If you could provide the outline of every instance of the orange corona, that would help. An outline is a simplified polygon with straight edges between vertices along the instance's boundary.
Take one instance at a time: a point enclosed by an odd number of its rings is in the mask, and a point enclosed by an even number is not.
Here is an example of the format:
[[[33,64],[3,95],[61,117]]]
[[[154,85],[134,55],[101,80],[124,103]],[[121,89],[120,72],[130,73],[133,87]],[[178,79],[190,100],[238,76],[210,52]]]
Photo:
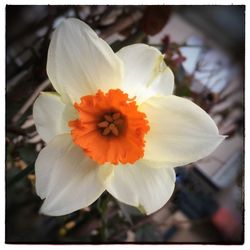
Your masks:
[[[133,99],[129,99],[128,94],[124,93],[118,89],[111,89],[106,94],[99,90],[95,95],[91,95],[83,96],[80,103],[75,103],[74,106],[79,114],[79,119],[68,122],[71,129],[71,135],[75,144],[81,147],[87,155],[100,164],[109,163],[116,164],[120,163],[124,164],[129,163],[133,163],[143,157],[145,144],[144,137],[149,130],[149,125],[145,114],[138,111],[136,103]]]

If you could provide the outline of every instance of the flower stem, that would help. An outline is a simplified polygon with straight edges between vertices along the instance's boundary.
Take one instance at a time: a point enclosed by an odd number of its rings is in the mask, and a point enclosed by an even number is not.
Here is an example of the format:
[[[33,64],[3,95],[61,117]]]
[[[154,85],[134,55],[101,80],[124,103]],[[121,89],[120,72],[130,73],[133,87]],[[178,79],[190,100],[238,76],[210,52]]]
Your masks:
[[[104,197],[102,200],[101,197],[100,197],[97,202],[97,208],[100,214],[101,220],[101,226],[99,230],[100,236],[101,241],[103,242],[107,241],[108,237],[107,217],[108,199],[108,197]]]
[[[7,187],[11,187],[12,186],[17,182],[21,180],[21,179],[25,177],[34,170],[34,164],[31,164],[28,166],[23,170],[19,173],[17,174],[6,182]]]

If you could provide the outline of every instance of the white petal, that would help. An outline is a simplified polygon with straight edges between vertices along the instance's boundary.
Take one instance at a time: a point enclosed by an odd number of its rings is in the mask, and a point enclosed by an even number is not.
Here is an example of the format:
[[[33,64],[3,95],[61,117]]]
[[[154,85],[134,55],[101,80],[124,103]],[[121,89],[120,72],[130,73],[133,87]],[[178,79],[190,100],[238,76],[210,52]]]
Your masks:
[[[105,189],[104,185],[105,181],[105,178],[109,178],[109,174],[112,174],[112,172],[105,173],[105,171],[100,174],[99,171],[100,167],[96,163],[86,156],[80,148],[73,144],[70,135],[66,134],[55,137],[40,153],[35,164],[36,182],[36,191],[41,198],[46,198],[41,209],[41,213],[56,216],[63,215],[88,206],[96,200],[102,193]]]
[[[37,131],[43,140],[48,143],[53,137],[60,134],[67,133],[70,131],[68,125],[68,121],[76,119],[77,113],[75,109],[70,105],[66,105],[62,102],[60,97],[57,93],[53,92],[42,92],[36,100],[33,107],[33,116]]]
[[[47,71],[49,78],[57,92],[61,94],[65,102],[79,102],[81,96],[89,94],[95,94],[99,88],[104,92],[111,88],[119,88],[122,78],[122,64],[120,60],[105,41],[99,38],[96,34],[88,25],[77,19],[69,18],[61,24],[59,28],[55,30],[49,48],[48,54]]]
[[[124,81],[122,87],[122,89],[126,92],[132,97],[136,96],[137,103],[141,103],[150,97],[157,94],[164,95],[170,95],[173,93],[174,83],[174,76],[172,72],[169,67],[167,67],[163,59],[163,56],[160,51],[153,47],[143,44],[133,44],[135,45],[126,46],[116,53],[120,57],[124,64]]]
[[[36,127],[37,130],[42,139],[47,142],[51,139],[56,135],[64,132],[61,128],[60,123],[61,125],[61,119],[63,111],[65,107],[65,104],[61,102],[60,97],[57,93],[42,92],[40,95],[36,100],[33,106],[33,116]]]
[[[114,197],[120,201],[129,205],[135,206],[143,210],[148,214],[151,214],[159,209],[168,201],[172,194],[174,189],[175,183],[175,171],[171,168],[151,168],[148,162],[144,160],[140,160],[133,165],[121,165],[115,166],[114,170],[114,174],[111,180],[107,186],[107,191],[111,193]]]
[[[106,164],[99,166],[98,173],[99,180],[102,182],[105,187],[106,187],[111,180],[114,174],[114,172],[115,166],[111,164],[107,163]]]
[[[146,144],[145,146],[144,159],[155,161],[162,161],[166,166],[170,166],[172,167],[187,164],[198,160],[210,154],[223,141],[224,136],[219,135],[218,128],[210,116],[198,106],[189,100],[175,96],[167,96],[165,97],[153,97],[139,107],[139,110],[146,114],[150,125],[150,130],[145,137]]]
[[[69,104],[66,104],[62,114],[62,118],[61,129],[64,131],[70,132],[71,129],[70,128],[68,125],[68,122],[79,118],[79,114],[76,109],[75,109],[73,105]]]

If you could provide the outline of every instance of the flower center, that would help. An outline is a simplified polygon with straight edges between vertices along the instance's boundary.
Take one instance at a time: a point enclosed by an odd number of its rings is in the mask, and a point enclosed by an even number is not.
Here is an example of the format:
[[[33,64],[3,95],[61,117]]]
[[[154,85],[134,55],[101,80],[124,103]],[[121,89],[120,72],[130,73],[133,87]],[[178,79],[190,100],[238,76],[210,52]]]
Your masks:
[[[128,98],[127,94],[118,89],[115,90],[111,89],[105,94],[100,90],[94,95],[83,96],[80,103],[75,103],[74,107],[75,107],[79,114],[79,119],[69,122],[69,126],[71,129],[71,135],[73,140],[76,145],[80,146],[87,155],[100,164],[109,163],[116,164],[120,163],[124,164],[129,163],[133,163],[143,157],[145,144],[144,139],[145,134],[148,132],[149,128],[148,122],[144,113],[138,111],[137,108],[136,102]]]
[[[117,136],[122,132],[124,125],[124,119],[119,112],[114,112],[116,113],[108,113],[104,115],[102,121],[96,125],[101,129],[101,134],[105,136],[112,135]]]

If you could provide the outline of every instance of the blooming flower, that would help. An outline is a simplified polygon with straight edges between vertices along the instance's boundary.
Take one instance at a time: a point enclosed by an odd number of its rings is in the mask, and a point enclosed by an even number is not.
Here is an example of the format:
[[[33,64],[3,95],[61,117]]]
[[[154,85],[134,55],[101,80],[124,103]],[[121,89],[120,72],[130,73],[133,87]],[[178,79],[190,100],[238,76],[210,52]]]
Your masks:
[[[162,207],[169,199],[173,192],[175,184],[175,176],[174,167],[190,163],[208,155],[221,143],[224,137],[219,135],[216,125],[206,112],[189,100],[172,95],[174,86],[174,76],[170,69],[165,65],[162,54],[155,48],[142,44],[129,45],[114,53],[107,43],[97,36],[93,30],[86,24],[76,19],[65,20],[53,34],[48,53],[47,71],[50,81],[57,92],[43,92],[37,99],[34,105],[33,115],[38,132],[47,145],[39,154],[35,164],[36,180],[36,192],[44,201],[40,212],[49,215],[57,216],[66,214],[90,205],[106,190],[113,196],[123,203],[142,208],[147,214],[151,214]]]

